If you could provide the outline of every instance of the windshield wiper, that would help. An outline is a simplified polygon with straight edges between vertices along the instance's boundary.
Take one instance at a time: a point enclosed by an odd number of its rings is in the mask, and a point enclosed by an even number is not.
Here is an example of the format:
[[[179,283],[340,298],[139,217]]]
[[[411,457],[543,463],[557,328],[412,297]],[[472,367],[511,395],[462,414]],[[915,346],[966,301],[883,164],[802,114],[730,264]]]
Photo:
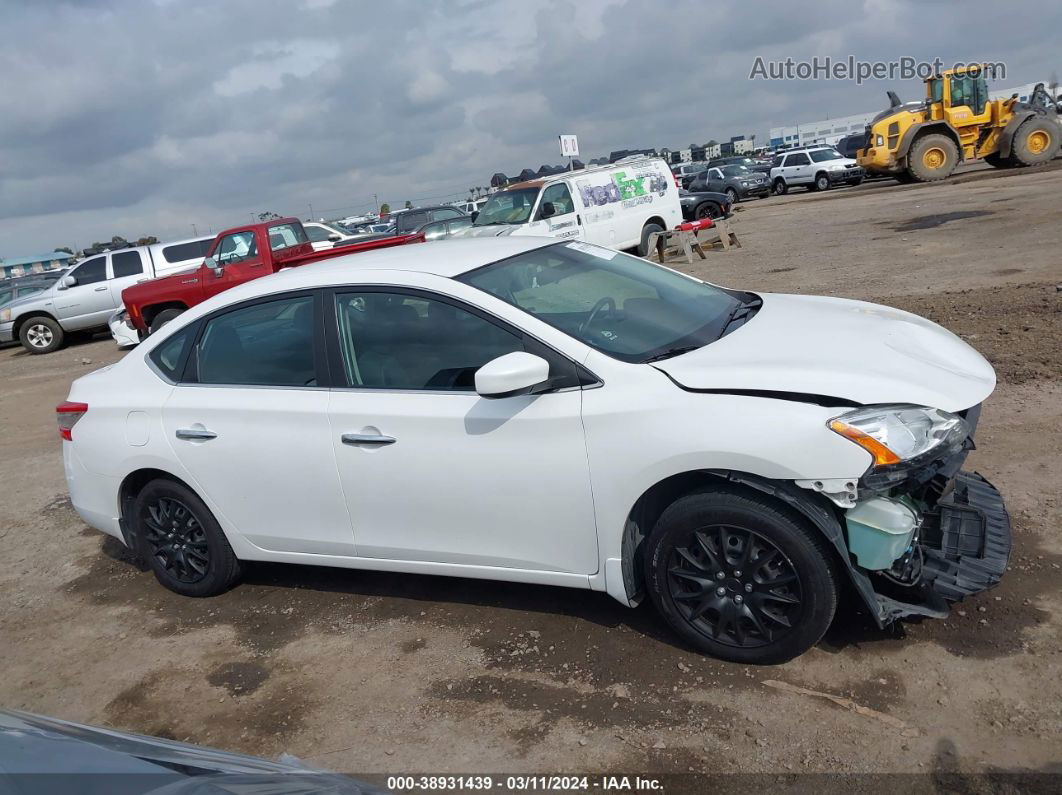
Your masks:
[[[687,345],[685,346],[678,346],[670,348],[662,352],[642,360],[642,363],[650,363],[674,357],[698,349],[703,346],[697,345]]]
[[[724,336],[731,325],[738,320],[747,318],[751,313],[762,305],[762,298],[756,297],[746,302],[740,303],[728,316],[724,322],[715,340],[721,339]]]

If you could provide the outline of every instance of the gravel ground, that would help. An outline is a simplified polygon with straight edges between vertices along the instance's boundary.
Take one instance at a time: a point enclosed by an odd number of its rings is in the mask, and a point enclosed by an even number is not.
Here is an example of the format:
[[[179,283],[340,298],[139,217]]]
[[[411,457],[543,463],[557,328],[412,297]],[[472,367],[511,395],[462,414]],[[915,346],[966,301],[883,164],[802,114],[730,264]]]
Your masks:
[[[315,764],[349,772],[567,772],[613,770],[629,773],[744,772],[896,772],[965,774],[1006,771],[1062,772],[1062,644],[1060,612],[1062,430],[1062,264],[1058,235],[1060,170],[967,176],[954,184],[902,187],[887,183],[745,203],[734,224],[745,247],[684,268],[721,284],[767,291],[832,294],[883,302],[929,316],[966,338],[996,365],[1000,384],[983,411],[977,450],[968,461],[1001,488],[1013,513],[1016,540],[1011,569],[998,589],[962,603],[947,621],[908,622],[896,631],[879,632],[849,603],[819,646],[791,664],[754,669],[704,658],[681,646],[647,607],[627,610],[603,594],[542,587],[293,566],[254,566],[245,584],[218,598],[188,601],[165,591],[114,542],[85,527],[69,508],[52,410],[74,377],[121,357],[108,339],[80,343],[47,357],[29,357],[16,347],[0,351],[3,497],[0,501],[0,705],[268,756],[287,751]]]

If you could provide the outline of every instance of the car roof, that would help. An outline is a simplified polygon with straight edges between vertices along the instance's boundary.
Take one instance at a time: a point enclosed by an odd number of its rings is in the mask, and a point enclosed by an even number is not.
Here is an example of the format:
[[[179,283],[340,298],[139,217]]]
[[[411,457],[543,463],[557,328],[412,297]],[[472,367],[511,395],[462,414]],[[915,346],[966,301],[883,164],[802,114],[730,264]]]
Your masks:
[[[243,300],[284,290],[306,289],[330,285],[358,283],[358,274],[369,271],[377,275],[382,271],[430,274],[445,278],[454,278],[488,264],[526,252],[561,242],[558,238],[535,236],[504,236],[500,237],[447,239],[425,243],[414,243],[339,256],[299,267],[291,268],[242,284],[223,293],[233,299]]]

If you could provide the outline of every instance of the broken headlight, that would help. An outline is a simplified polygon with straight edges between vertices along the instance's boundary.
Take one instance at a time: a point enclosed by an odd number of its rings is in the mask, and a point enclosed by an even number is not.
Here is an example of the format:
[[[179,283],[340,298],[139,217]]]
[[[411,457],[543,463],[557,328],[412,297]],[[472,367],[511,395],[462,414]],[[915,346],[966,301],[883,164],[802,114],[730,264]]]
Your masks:
[[[910,470],[933,460],[950,456],[962,449],[970,429],[963,417],[934,408],[900,404],[862,407],[828,421],[828,428],[866,449],[873,457],[872,467],[864,478],[874,482],[865,484],[880,488],[902,482]]]

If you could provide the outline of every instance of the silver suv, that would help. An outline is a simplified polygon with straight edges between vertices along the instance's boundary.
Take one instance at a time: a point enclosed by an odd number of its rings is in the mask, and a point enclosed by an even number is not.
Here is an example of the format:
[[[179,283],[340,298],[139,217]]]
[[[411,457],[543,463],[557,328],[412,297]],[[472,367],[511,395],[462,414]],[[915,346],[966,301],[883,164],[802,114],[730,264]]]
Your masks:
[[[773,191],[779,195],[786,194],[791,186],[803,186],[810,190],[824,191],[838,184],[857,185],[863,181],[866,172],[853,159],[844,157],[835,147],[823,145],[788,151],[777,155],[772,163],[770,174],[770,180]]]

